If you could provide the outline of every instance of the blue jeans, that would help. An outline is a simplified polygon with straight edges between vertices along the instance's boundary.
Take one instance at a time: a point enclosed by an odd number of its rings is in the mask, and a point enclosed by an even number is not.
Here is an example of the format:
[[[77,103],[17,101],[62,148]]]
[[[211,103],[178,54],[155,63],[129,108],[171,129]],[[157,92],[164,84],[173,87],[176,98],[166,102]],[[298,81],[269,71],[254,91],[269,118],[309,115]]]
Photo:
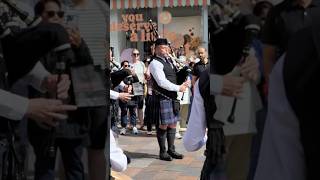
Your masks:
[[[135,127],[136,125],[136,112],[137,106],[127,106],[127,104],[122,102],[119,102],[119,105],[121,109],[121,126],[124,128],[126,128],[128,123],[128,118],[127,113],[129,109],[130,118],[130,122],[131,126]]]

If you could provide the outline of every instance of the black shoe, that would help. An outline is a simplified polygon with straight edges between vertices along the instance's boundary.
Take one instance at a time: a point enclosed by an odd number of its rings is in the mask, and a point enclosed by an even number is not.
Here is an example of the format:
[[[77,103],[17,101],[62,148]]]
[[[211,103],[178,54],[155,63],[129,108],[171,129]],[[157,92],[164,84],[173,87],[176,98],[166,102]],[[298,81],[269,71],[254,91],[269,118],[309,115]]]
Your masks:
[[[177,159],[183,159],[184,155],[178,153],[174,151],[173,152],[169,151],[168,152],[168,153],[172,158]]]
[[[128,154],[124,152],[125,155],[127,159],[127,164],[130,164],[131,162],[131,158],[127,155]]]
[[[171,156],[167,153],[160,153],[160,160],[168,161],[172,161],[173,160]]]

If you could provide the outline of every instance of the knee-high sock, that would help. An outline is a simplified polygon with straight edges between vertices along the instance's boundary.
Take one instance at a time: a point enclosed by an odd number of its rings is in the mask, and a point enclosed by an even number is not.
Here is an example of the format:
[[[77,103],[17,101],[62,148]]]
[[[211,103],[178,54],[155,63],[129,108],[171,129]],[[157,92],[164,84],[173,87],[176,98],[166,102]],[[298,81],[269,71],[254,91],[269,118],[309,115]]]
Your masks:
[[[175,148],[174,144],[176,131],[176,128],[169,128],[168,126],[167,131],[167,137],[168,147],[168,151],[173,152],[175,152]]]
[[[167,130],[162,130],[164,129],[157,128],[157,138],[159,145],[160,149],[160,153],[162,153],[166,152],[166,148],[165,143],[166,145]]]

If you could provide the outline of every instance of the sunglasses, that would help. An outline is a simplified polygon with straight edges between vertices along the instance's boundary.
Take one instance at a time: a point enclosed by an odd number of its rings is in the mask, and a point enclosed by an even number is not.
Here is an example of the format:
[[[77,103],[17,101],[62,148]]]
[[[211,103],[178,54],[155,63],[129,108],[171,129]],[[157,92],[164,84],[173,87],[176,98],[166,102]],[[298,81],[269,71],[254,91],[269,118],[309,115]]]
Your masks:
[[[135,56],[139,56],[139,53],[134,53],[131,55]]]
[[[50,19],[51,18],[54,17],[56,15],[60,18],[64,17],[64,11],[46,11],[46,13]]]
[[[129,65],[124,65],[124,67],[129,67]]]

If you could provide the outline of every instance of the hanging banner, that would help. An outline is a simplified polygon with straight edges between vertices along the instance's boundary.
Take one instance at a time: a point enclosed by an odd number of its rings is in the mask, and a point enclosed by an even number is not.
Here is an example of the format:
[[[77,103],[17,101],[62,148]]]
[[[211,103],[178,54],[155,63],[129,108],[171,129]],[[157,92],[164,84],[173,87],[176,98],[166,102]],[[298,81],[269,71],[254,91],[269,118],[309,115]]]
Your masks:
[[[127,35],[129,40],[133,42],[137,42],[139,41],[143,42],[148,41],[153,41],[157,38],[156,37],[152,31],[152,27],[149,21],[144,19],[144,15],[142,14],[123,14],[121,15],[122,19],[122,22],[120,23],[111,22],[110,27],[110,32],[121,31],[126,32],[126,36]],[[153,26],[157,29],[157,23],[153,22]]]

